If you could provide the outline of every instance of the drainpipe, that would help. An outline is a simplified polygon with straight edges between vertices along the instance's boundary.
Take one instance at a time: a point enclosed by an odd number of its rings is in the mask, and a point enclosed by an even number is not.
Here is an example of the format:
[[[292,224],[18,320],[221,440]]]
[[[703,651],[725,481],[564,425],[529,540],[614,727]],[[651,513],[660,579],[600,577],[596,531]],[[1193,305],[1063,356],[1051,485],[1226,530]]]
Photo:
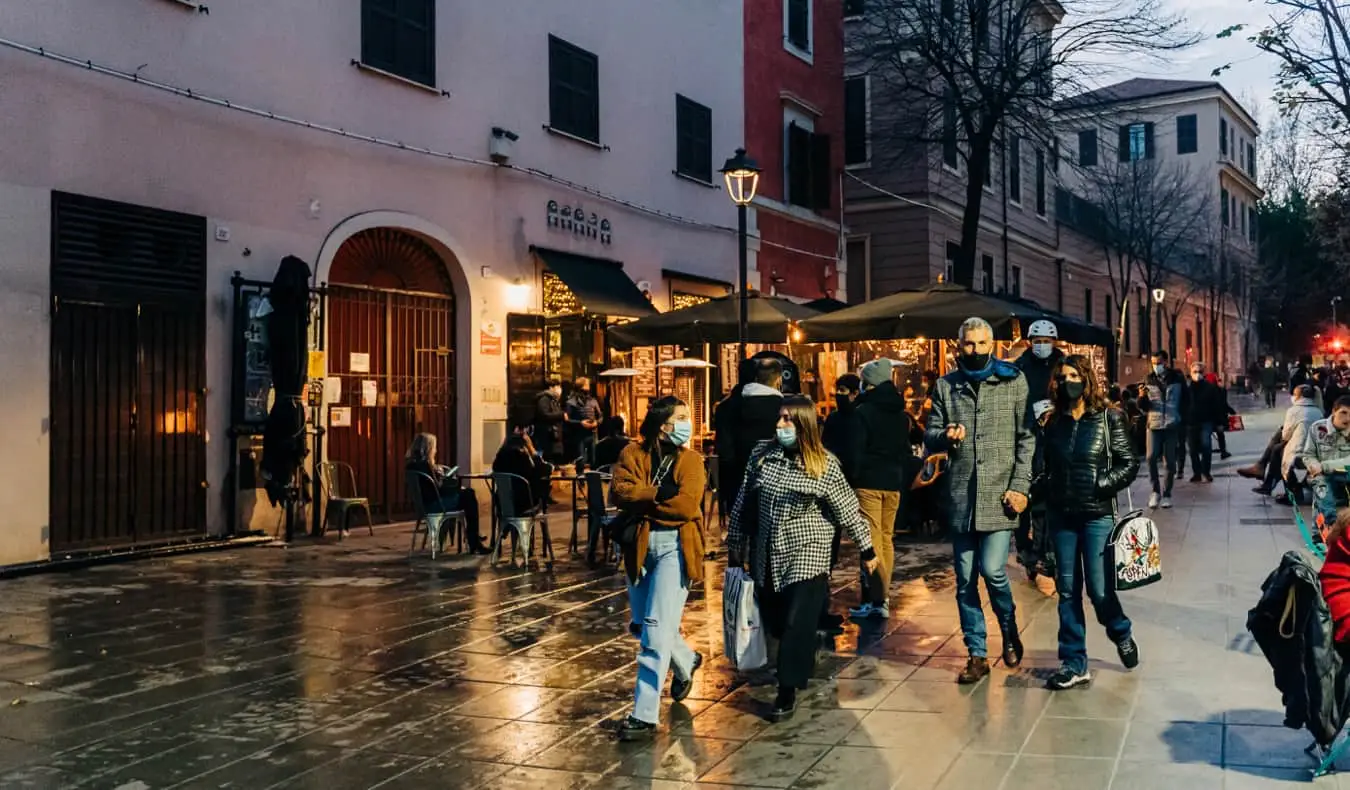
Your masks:
[[[1003,165],[1000,179],[1002,186],[1002,247],[1004,292],[1012,297],[1010,278],[1009,243],[1008,223],[1009,219],[1008,208],[1008,152],[1006,124],[1000,131],[1000,143],[1002,150],[1001,160]]]

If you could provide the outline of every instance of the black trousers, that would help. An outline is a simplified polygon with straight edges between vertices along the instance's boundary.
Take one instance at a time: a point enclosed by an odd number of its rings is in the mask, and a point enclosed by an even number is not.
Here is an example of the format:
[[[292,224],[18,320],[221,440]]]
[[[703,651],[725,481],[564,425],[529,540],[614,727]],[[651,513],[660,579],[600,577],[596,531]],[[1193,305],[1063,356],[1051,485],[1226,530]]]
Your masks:
[[[818,619],[829,590],[829,575],[823,574],[813,578],[787,585],[782,591],[774,591],[767,586],[760,589],[761,612],[768,633],[779,641],[777,676],[779,686],[804,690],[814,671],[818,643],[817,632]]]

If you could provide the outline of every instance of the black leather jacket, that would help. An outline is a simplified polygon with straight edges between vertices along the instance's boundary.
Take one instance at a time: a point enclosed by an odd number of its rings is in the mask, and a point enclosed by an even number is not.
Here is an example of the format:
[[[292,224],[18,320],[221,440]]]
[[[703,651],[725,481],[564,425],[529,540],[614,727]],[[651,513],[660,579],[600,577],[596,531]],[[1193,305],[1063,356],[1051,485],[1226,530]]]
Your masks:
[[[1123,416],[1117,409],[1110,408],[1103,412],[1087,412],[1078,421],[1065,414],[1057,414],[1046,426],[1042,442],[1047,480],[1046,489],[1049,509],[1056,511],[1087,515],[1108,515],[1112,513],[1115,496],[1135,479],[1140,466],[1130,444]]]

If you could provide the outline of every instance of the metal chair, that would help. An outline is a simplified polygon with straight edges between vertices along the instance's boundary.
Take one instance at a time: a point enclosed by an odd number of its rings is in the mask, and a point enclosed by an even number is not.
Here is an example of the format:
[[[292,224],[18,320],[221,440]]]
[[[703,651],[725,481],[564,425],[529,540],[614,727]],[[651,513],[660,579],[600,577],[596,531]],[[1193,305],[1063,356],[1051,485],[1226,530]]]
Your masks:
[[[467,520],[465,511],[447,508],[439,488],[431,475],[413,470],[406,470],[405,477],[409,499],[414,505],[417,520],[414,524],[409,554],[410,559],[416,550],[417,534],[423,534],[422,550],[426,549],[429,541],[431,545],[431,559],[435,559],[442,542],[441,529],[447,520],[451,523],[452,533],[448,536],[454,541],[457,551],[463,551],[467,533]],[[434,491],[439,506],[436,512],[428,512],[424,496],[425,491]]]
[[[531,483],[519,475],[508,473],[494,473],[492,492],[493,506],[498,512],[498,533],[495,537],[491,563],[494,567],[499,561],[508,528],[511,532],[512,544],[510,559],[514,565],[516,550],[523,543],[523,555],[526,568],[533,553],[535,527],[537,525],[542,533],[544,542],[541,555],[547,569],[551,569],[555,559],[546,517],[539,506],[522,512],[517,509],[514,496],[518,486],[528,491]]]
[[[369,532],[373,536],[373,518],[368,497],[361,497],[357,490],[355,474],[351,464],[338,461],[327,461],[320,464],[320,485],[325,500],[324,505],[323,530],[325,534],[331,520],[336,516],[339,524],[339,541],[343,538],[348,530],[348,522],[351,510],[361,510],[365,512]]]
[[[588,563],[594,564],[597,545],[602,539],[605,562],[617,557],[618,546],[612,542],[604,531],[604,521],[618,514],[618,509],[608,504],[606,497],[605,484],[612,482],[612,475],[605,471],[598,470],[585,473],[586,501],[586,513],[588,529],[588,540],[586,559]]]

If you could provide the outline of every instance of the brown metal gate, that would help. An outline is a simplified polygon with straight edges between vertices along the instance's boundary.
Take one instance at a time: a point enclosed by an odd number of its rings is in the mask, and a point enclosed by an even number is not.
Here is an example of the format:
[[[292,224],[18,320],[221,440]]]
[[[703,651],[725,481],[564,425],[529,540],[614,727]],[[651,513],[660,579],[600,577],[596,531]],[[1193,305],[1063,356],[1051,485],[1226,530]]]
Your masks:
[[[201,218],[57,192],[53,202],[53,312],[52,317],[50,542],[53,553],[161,543],[205,534],[206,476],[205,435],[201,412],[205,378],[205,221]]]
[[[438,462],[453,467],[457,455],[454,386],[454,324],[453,299],[445,295],[331,284],[328,291],[328,374],[341,380],[341,399],[334,405],[350,410],[350,426],[334,426],[331,408],[327,458],[352,464],[360,493],[370,498],[375,513],[390,521],[406,518],[413,512],[404,489],[404,456],[413,436],[424,431],[438,437]]]

